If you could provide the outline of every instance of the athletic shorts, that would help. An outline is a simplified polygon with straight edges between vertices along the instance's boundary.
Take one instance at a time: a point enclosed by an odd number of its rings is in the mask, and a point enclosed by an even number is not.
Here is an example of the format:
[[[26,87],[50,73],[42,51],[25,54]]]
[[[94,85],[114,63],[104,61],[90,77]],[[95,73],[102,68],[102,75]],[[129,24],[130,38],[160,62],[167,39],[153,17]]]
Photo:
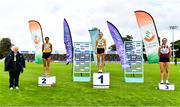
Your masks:
[[[97,48],[97,54],[101,54],[104,53],[105,49],[103,48]]]
[[[159,62],[169,62],[171,60],[168,58],[161,58],[160,57]]]
[[[51,53],[43,53],[42,58],[47,59],[51,57]]]

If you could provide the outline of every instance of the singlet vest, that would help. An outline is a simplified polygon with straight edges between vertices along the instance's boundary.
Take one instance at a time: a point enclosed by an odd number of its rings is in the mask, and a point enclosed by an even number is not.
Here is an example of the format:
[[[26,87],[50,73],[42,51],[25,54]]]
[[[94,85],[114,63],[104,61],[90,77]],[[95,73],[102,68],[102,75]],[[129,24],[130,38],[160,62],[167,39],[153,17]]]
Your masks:
[[[44,46],[43,53],[50,53],[51,51],[51,44],[49,43],[45,43],[43,44]]]
[[[100,39],[98,39],[97,42],[98,42],[97,47],[99,47],[103,46],[104,48],[104,39],[102,38]]]
[[[169,58],[170,56],[169,57],[170,53],[169,48],[168,46],[161,45],[163,46],[160,46],[160,58]]]

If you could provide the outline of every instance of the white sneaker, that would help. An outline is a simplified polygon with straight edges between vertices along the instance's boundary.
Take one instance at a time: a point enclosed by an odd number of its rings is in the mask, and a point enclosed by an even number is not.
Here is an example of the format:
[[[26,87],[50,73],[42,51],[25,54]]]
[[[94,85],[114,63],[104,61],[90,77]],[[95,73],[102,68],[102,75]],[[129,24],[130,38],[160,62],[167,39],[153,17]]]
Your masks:
[[[17,86],[14,88],[17,90],[20,88]]]
[[[99,70],[98,73],[102,73],[102,70]]]
[[[169,84],[169,82],[170,81],[166,80],[166,84]]]
[[[8,88],[11,90],[13,90],[13,87]]]
[[[161,80],[160,84],[164,84],[164,82],[165,81]]]
[[[46,74],[43,74],[42,77],[46,77]]]

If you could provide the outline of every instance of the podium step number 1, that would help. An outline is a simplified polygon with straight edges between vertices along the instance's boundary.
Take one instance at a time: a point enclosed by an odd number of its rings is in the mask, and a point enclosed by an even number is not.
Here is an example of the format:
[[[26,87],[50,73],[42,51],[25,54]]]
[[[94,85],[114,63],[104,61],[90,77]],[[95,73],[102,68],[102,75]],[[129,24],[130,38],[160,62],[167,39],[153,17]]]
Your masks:
[[[38,79],[38,86],[54,86],[56,82],[56,77],[54,76],[40,76]]]
[[[110,78],[109,73],[94,73],[93,76],[93,88],[109,88],[110,86]]]

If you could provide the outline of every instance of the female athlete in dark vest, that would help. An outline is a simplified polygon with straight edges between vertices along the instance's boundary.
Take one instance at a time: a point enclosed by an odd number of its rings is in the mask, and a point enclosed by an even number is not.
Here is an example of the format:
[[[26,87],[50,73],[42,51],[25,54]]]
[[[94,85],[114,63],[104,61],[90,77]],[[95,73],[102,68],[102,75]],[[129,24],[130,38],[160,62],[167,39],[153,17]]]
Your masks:
[[[159,60],[161,75],[160,73],[161,79],[161,84],[165,83],[164,82],[163,77],[164,79],[164,68],[166,71],[166,84],[169,84],[169,80],[168,82],[169,78],[169,63],[171,55],[171,49],[167,44],[167,39],[165,38],[162,39],[162,45],[159,47],[158,52],[159,56]]]
[[[52,45],[53,44],[49,43],[49,37],[45,37],[45,42],[42,47],[43,57],[42,55],[44,66],[44,76],[47,76],[45,75],[50,74],[50,67],[51,57],[52,49]]]

